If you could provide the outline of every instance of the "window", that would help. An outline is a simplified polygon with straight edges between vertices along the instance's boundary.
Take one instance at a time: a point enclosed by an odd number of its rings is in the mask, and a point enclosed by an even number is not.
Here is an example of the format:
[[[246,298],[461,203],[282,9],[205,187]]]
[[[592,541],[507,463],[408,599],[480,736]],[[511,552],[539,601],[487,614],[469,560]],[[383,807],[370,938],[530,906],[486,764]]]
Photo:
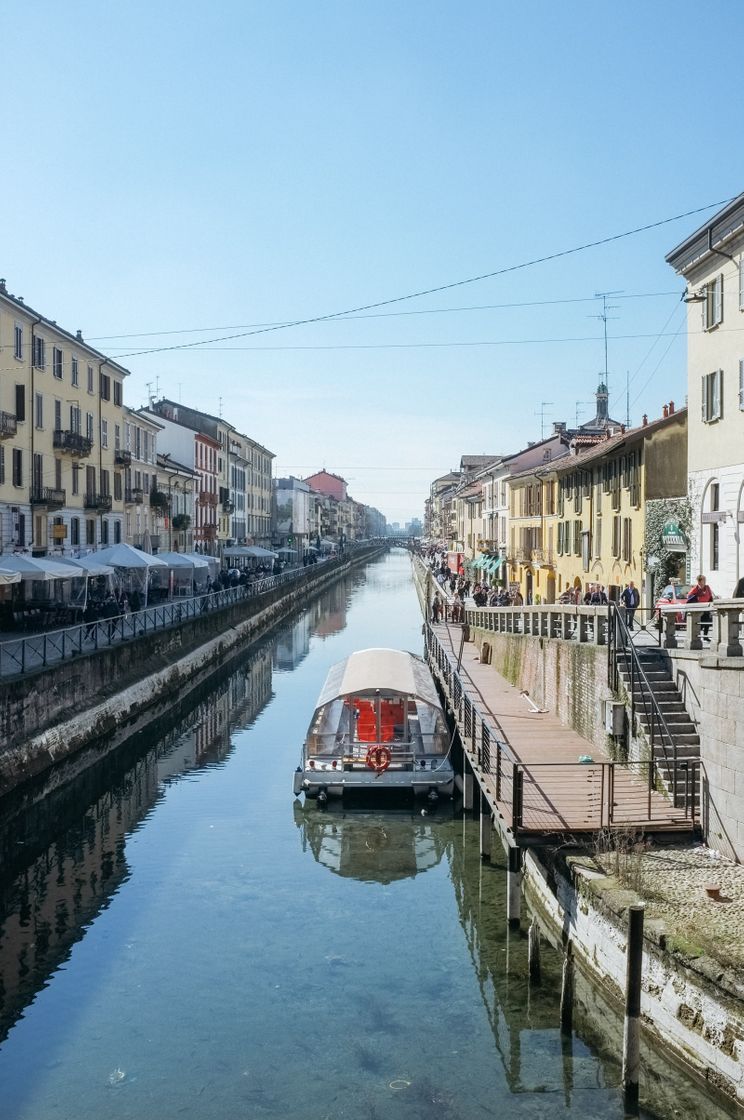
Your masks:
[[[62,461],[59,459],[55,459],[55,489],[60,490],[62,489]]]
[[[45,369],[45,340],[37,336],[33,336],[33,366],[40,369]]]
[[[12,481],[14,486],[19,487],[23,486],[23,451],[14,447],[12,451]]]
[[[114,381],[113,391],[114,395],[114,405],[118,406],[122,406],[122,383],[118,381]]]
[[[86,493],[90,495],[95,494],[96,488],[96,469],[92,466],[86,466]]]
[[[114,472],[114,499],[118,500],[122,500],[122,475],[118,472]]]
[[[78,359],[74,354],[71,358],[71,383],[75,388],[79,383],[79,366]]]
[[[87,392],[91,394],[94,392],[94,370],[92,365],[87,365]]]
[[[14,329],[14,357],[19,360],[23,360],[23,328],[21,324],[15,322]]]
[[[110,471],[103,469],[100,472],[101,495],[110,495]]]
[[[70,407],[70,430],[79,435],[81,431],[81,412],[78,405],[72,404]]]
[[[632,556],[632,523],[630,518],[623,518],[622,558],[626,563],[630,563]]]
[[[121,543],[122,538],[121,527],[121,521],[117,519],[114,523],[114,543]]]
[[[63,351],[55,346],[53,349],[53,376],[60,380],[63,378]]]
[[[35,408],[34,412],[35,420],[35,427],[39,429],[43,428],[43,395],[40,393],[35,393]]]
[[[70,542],[72,546],[79,546],[80,542],[80,527],[79,518],[73,517],[70,522]]]
[[[60,399],[55,399],[54,404],[54,430],[62,430],[62,403]]]
[[[108,421],[105,419],[101,419],[101,448],[108,448]]]
[[[17,421],[25,421],[25,385],[15,385],[15,411]]]
[[[617,515],[612,518],[613,525],[612,532],[612,553],[613,557],[619,557],[621,552],[621,541],[622,521],[621,516]]]
[[[723,319],[723,275],[722,273],[704,285],[703,290],[705,301],[702,306],[703,322],[703,330],[709,330],[719,325]]]
[[[100,376],[100,398],[107,401],[111,399],[110,377],[101,373]]]
[[[93,441],[94,418],[92,413],[86,413],[86,436],[89,440]]]
[[[81,468],[79,463],[75,462],[72,465],[72,495],[78,495],[80,491],[80,472]]]
[[[96,524],[94,519],[86,519],[86,545],[95,545],[96,541],[96,532],[95,528]]]
[[[121,428],[119,424],[115,424],[114,431],[114,448],[116,452],[121,451]]]
[[[37,491],[41,490],[43,483],[43,456],[38,453],[34,453],[32,460],[32,477],[33,489]]]
[[[723,370],[716,370],[702,377],[702,419],[704,423],[712,423],[722,418]]]
[[[719,522],[715,522],[710,525],[710,567],[711,571],[717,571],[719,567]]]
[[[5,484],[5,450],[4,446],[0,443],[0,485]]]
[[[573,536],[574,554],[578,556],[581,555],[582,528],[582,524],[580,520],[575,520],[573,524]]]
[[[101,543],[105,545],[109,544],[109,525],[107,519],[102,519],[101,526]]]

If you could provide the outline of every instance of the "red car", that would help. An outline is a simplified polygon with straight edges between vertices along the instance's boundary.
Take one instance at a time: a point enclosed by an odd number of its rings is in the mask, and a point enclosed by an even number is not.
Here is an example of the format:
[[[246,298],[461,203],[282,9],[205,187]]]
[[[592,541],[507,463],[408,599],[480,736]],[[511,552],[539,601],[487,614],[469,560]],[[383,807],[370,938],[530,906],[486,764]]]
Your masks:
[[[660,628],[662,624],[662,608],[667,608],[676,604],[684,607],[691,589],[691,585],[675,583],[670,583],[664,590],[661,595],[656,601],[655,605],[657,613],[657,623]],[[685,612],[683,608],[675,614],[675,625],[685,626]]]

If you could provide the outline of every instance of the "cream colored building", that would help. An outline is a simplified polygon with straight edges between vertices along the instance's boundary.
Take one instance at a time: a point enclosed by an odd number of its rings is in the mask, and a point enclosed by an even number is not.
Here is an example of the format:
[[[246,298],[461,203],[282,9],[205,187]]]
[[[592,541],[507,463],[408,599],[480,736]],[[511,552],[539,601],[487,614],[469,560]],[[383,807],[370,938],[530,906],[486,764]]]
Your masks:
[[[688,322],[689,494],[694,510],[694,530],[691,543],[692,574],[704,573],[717,595],[730,596],[738,580],[744,575],[744,194],[740,195],[667,255],[666,260],[687,282]]]
[[[4,281],[0,281],[0,350],[3,355],[3,375],[0,381],[0,550],[5,551],[27,549],[38,555],[83,551],[124,540],[124,426],[123,383],[129,371],[85,343],[81,333],[72,334],[26,305],[22,299],[8,292]]]

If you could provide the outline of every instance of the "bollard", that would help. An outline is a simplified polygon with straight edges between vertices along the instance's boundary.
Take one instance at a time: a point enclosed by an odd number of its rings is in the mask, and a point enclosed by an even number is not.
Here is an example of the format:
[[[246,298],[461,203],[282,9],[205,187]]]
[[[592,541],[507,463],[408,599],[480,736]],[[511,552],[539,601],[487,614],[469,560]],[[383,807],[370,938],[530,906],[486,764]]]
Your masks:
[[[521,904],[521,850],[516,846],[508,848],[507,897],[507,921],[510,929],[518,929],[520,924]]]
[[[540,948],[539,929],[534,915],[528,930],[528,972],[529,978],[532,983],[539,984],[541,979]]]
[[[643,944],[644,906],[639,904],[629,906],[628,923],[625,1015],[624,1027],[622,1079],[626,1111],[637,1114],[639,1097],[640,1047],[640,1014]]]
[[[567,1035],[572,1034],[573,1024],[574,971],[573,950],[572,942],[569,938],[566,945],[565,955],[563,964],[560,1007],[560,1029],[562,1034]]]

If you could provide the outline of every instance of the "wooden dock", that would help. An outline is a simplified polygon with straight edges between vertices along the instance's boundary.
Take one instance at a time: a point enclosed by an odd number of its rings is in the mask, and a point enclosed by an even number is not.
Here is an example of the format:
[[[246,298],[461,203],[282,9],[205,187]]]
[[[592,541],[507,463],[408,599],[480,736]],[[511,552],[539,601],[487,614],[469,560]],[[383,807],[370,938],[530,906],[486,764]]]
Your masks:
[[[490,665],[481,664],[477,645],[462,639],[462,626],[444,622],[427,627],[427,649],[430,666],[441,685],[458,725],[465,753],[497,824],[507,842],[523,845],[544,843],[554,837],[611,831],[626,831],[644,835],[656,832],[688,834],[695,828],[694,801],[691,795],[687,804],[676,807],[658,790],[648,762],[624,766],[562,724],[555,714],[539,709],[528,695],[511,684]]]

